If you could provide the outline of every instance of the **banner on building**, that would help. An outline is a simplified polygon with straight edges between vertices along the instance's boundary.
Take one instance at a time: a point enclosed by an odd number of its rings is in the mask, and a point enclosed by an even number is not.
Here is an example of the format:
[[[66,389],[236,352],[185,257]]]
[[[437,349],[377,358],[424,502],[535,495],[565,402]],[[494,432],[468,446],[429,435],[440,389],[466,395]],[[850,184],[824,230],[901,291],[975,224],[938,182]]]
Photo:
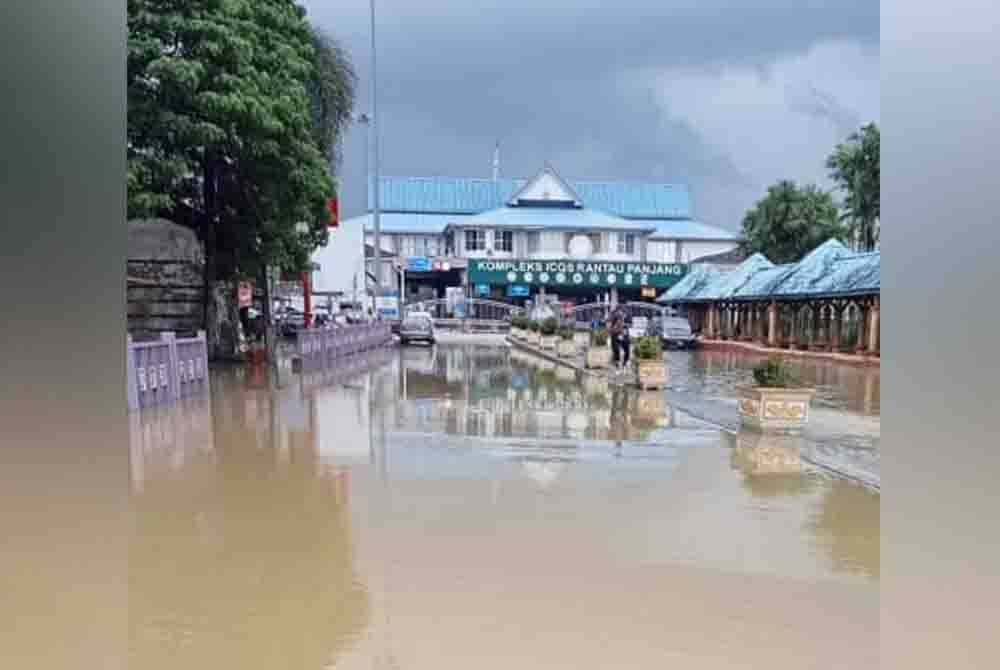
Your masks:
[[[643,288],[666,289],[677,283],[688,271],[687,264],[673,263],[608,262],[553,260],[503,260],[478,259],[469,261],[468,278],[470,283],[498,285],[514,284],[557,287],[602,288]]]

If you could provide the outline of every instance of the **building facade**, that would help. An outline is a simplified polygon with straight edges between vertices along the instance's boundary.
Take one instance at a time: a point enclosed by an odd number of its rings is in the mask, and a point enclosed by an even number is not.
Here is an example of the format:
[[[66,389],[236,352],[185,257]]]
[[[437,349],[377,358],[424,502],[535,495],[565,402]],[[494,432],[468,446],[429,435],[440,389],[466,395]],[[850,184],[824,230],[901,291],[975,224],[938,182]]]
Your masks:
[[[405,302],[445,297],[446,289],[461,286],[467,295],[519,303],[540,293],[556,294],[578,302],[612,294],[623,299],[653,299],[682,278],[692,260],[736,249],[741,239],[737,234],[693,220],[687,187],[670,184],[580,181],[566,181],[549,165],[530,179],[463,179],[386,177],[379,181],[381,246],[395,284],[405,286]],[[363,227],[367,244],[374,244],[372,214],[345,220],[343,226]]]

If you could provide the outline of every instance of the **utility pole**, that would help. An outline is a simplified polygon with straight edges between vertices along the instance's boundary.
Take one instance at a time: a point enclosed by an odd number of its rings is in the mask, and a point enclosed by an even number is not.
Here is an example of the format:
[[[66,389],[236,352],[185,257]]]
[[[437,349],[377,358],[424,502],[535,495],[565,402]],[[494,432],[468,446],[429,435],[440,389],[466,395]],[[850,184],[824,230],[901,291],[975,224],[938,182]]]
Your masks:
[[[373,172],[372,192],[374,239],[374,254],[376,285],[376,295],[380,294],[383,286],[383,271],[381,257],[381,240],[379,183],[380,175],[379,134],[377,111],[377,74],[375,21],[375,0],[370,0],[371,28],[371,125],[372,132]]]

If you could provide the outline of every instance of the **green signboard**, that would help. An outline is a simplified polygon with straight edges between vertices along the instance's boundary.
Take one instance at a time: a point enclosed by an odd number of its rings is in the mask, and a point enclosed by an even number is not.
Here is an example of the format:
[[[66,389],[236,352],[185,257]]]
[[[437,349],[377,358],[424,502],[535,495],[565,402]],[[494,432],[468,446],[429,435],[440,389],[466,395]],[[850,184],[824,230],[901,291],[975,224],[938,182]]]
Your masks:
[[[468,279],[471,284],[507,285],[514,284],[552,287],[605,288],[637,288],[648,287],[666,289],[678,282],[687,272],[689,266],[678,263],[660,263],[558,260],[516,260],[470,259],[468,266]]]

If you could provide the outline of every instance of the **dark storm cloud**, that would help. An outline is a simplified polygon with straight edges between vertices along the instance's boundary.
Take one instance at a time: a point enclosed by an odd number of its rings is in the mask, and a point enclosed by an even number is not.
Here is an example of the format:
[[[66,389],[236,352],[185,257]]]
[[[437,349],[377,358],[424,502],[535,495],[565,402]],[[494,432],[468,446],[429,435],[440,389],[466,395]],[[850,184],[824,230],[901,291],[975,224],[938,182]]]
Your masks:
[[[637,74],[688,68],[708,71],[737,67],[760,71],[765,79],[772,62],[806,52],[812,45],[829,40],[878,45],[880,3],[869,0],[838,3],[784,0],[701,1],[585,0],[542,3],[512,0],[503,3],[395,0],[377,0],[379,99],[384,174],[488,176],[494,142],[501,141],[503,173],[527,176],[549,159],[565,176],[678,181],[691,184],[697,198],[699,184],[711,182],[725,200],[725,185],[733,185],[733,202],[721,208],[695,200],[699,212],[718,211],[718,225],[739,225],[730,219],[754,189],[762,190],[770,176],[739,165],[717,138],[705,136],[696,121],[671,115],[671,97],[689,95],[685,90],[652,91],[652,85],[636,85]],[[367,0],[305,1],[312,18],[347,46],[361,78],[359,109],[367,109],[369,61],[368,4]],[[357,131],[348,139],[344,169],[345,211],[349,216],[363,210],[363,140]],[[798,97],[787,113],[838,116],[841,123],[853,114],[817,81],[812,93]]]

